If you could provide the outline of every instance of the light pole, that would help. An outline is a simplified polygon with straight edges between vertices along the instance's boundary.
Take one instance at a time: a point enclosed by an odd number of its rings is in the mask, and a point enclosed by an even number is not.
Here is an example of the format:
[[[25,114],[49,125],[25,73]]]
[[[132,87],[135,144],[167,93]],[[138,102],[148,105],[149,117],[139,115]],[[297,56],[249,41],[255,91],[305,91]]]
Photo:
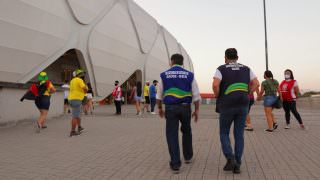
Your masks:
[[[269,70],[268,53],[268,46],[267,31],[267,26],[266,11],[266,5],[265,0],[263,0],[264,14],[264,22],[265,38],[265,48],[266,64],[266,70]]]

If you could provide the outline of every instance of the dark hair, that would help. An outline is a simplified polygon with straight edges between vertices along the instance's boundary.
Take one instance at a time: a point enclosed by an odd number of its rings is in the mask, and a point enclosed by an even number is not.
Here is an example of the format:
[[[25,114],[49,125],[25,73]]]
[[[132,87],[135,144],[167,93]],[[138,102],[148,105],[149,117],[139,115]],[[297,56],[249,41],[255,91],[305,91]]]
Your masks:
[[[238,58],[238,54],[236,49],[234,48],[229,48],[225,51],[225,55],[227,59],[232,60],[236,60]]]
[[[268,78],[274,79],[273,76],[272,72],[269,70],[268,70],[264,72],[264,76]]]
[[[116,84],[119,84],[119,81],[115,81]]]
[[[171,56],[171,60],[173,65],[176,65],[174,64],[179,65],[183,65],[184,57],[180,54],[175,54]]]
[[[158,82],[159,81],[155,80],[154,79],[153,84]]]
[[[287,68],[284,72],[284,73],[289,72],[290,72],[291,76],[290,75],[290,79],[294,80],[294,76],[292,70],[288,69]]]
[[[141,96],[142,94],[142,84],[139,80],[136,84],[137,92],[137,96]]]
[[[87,86],[90,91],[92,88],[91,83],[87,83]]]

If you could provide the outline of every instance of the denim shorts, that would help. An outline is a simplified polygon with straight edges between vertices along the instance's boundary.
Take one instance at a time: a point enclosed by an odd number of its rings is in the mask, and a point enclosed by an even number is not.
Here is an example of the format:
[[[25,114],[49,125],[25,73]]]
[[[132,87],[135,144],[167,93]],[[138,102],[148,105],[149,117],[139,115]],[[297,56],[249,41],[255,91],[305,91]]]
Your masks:
[[[80,118],[81,110],[82,101],[80,100],[70,100],[69,103],[72,110],[72,117],[75,118]]]
[[[138,96],[135,96],[134,98],[136,102],[141,102],[142,101],[142,97]]]
[[[272,107],[276,102],[278,98],[277,96],[273,95],[269,96],[264,96],[264,107]]]

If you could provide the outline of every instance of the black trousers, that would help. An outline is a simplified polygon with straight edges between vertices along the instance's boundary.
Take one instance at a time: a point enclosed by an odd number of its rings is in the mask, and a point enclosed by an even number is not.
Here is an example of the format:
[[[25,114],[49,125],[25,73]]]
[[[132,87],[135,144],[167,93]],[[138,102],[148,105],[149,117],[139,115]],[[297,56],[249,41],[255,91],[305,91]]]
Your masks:
[[[292,112],[294,116],[297,120],[300,123],[298,124],[303,124],[301,117],[296,108],[296,101],[283,101],[283,108],[285,112],[286,123],[289,125],[290,123],[290,112]]]
[[[116,108],[116,114],[121,114],[121,101],[114,100],[116,101],[114,101]]]

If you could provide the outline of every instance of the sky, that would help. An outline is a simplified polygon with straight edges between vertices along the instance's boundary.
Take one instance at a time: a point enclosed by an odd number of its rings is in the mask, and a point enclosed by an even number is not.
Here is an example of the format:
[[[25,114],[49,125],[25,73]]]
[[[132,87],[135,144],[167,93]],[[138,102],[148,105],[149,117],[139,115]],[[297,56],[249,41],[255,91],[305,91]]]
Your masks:
[[[174,36],[184,47],[192,59],[195,71],[195,75],[201,92],[212,92],[211,87],[214,73],[218,66],[224,64],[224,53],[227,48],[235,48],[238,50],[239,62],[250,67],[258,77],[259,81],[263,81],[263,74],[265,70],[265,60],[263,0],[135,0],[135,2],[148,12],[152,16]],[[268,37],[269,49],[269,69],[273,72],[275,80],[282,81],[284,77],[283,73],[285,69],[291,69],[302,90],[320,90],[320,0],[266,0]]]

